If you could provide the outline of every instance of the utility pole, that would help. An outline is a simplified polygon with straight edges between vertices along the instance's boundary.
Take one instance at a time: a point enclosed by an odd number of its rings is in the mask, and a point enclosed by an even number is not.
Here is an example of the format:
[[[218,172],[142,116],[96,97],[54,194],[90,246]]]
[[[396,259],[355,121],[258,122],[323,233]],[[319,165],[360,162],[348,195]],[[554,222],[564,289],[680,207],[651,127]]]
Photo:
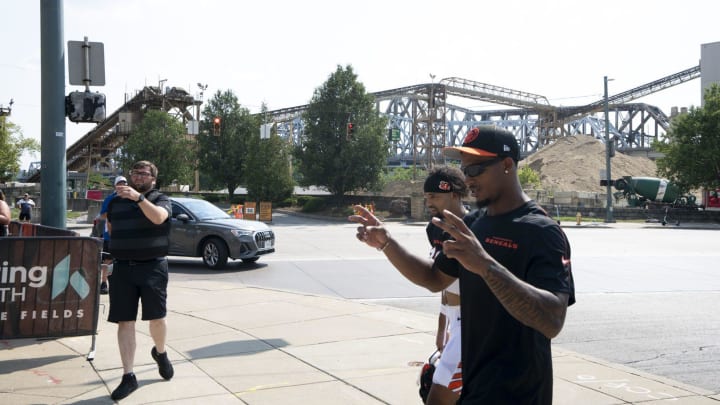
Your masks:
[[[199,132],[200,120],[200,106],[203,102],[204,92],[208,89],[208,84],[204,84],[198,82],[197,85],[200,91],[199,94],[199,99],[194,100],[196,117],[197,133],[195,136],[195,143],[196,147],[199,145],[198,137],[203,135]],[[197,167],[194,171],[194,191],[199,193],[200,189],[200,177],[199,168]],[[196,167],[199,166],[199,160],[200,159],[196,160]]]
[[[609,133],[609,113],[608,90],[608,81],[613,80],[604,75],[604,103],[605,125],[605,138],[606,170],[606,177],[607,181],[606,190],[607,197],[606,208],[606,223],[611,223],[615,222],[613,216],[611,169],[611,143]]]
[[[434,85],[434,81],[435,75],[431,73],[429,75],[431,79],[431,85],[428,103],[428,113],[429,115],[427,136],[428,138],[426,154],[427,152],[427,171],[429,172],[433,166],[434,155],[435,140],[434,125],[436,117],[435,104]]]

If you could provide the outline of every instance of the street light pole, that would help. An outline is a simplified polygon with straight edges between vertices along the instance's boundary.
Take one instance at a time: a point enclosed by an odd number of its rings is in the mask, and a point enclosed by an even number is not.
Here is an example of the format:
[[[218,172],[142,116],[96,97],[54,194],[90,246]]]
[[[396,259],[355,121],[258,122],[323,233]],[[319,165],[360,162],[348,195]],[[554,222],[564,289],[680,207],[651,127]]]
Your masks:
[[[604,103],[605,125],[605,144],[606,166],[606,174],[607,186],[606,192],[607,196],[606,209],[606,223],[611,223],[615,222],[613,216],[611,170],[611,148],[609,132],[609,115],[608,92],[608,77],[604,75]]]
[[[435,74],[430,73],[429,75],[431,79],[431,86],[428,103],[428,112],[429,116],[428,129],[428,134],[427,132],[428,139],[426,152],[427,158],[427,166],[426,170],[428,171],[432,168],[433,164],[435,141],[434,137],[435,135],[434,129],[434,125],[436,117],[435,106],[434,83]]]

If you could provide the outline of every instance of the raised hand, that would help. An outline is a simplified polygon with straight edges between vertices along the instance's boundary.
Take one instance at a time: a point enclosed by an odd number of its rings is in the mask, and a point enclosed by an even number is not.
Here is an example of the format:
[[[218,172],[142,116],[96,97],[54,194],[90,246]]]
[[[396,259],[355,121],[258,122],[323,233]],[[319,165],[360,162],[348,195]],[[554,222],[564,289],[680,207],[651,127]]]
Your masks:
[[[348,217],[348,220],[359,224],[356,236],[358,240],[367,244],[368,245],[379,249],[386,246],[390,238],[390,234],[383,226],[382,222],[365,208],[359,204],[353,207],[359,213]]]

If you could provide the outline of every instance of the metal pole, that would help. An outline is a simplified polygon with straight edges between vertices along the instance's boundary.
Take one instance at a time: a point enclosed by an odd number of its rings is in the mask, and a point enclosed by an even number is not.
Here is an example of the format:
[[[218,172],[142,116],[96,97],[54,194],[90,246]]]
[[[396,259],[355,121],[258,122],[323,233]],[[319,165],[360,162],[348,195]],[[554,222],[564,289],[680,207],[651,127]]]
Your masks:
[[[427,172],[434,166],[435,130],[434,126],[437,114],[435,109],[436,107],[435,100],[434,85],[434,81],[435,75],[431,73],[429,75],[431,79],[431,85],[428,106],[429,119],[428,126],[428,140],[427,144],[429,148],[427,152],[428,153],[428,157]]]
[[[434,140],[434,119],[435,121],[434,112],[434,77],[431,73],[431,79],[432,79],[429,97],[428,102],[428,115],[429,115],[427,136],[428,136],[427,148],[426,152],[427,156],[427,166],[426,170],[429,172],[433,166]]]
[[[41,0],[40,15],[41,25],[41,197],[41,224],[58,228],[66,228],[66,134],[64,105],[65,63],[63,32],[63,0]]]
[[[606,191],[607,195],[606,212],[606,223],[611,223],[615,222],[613,218],[612,192],[611,177],[611,164],[610,147],[609,124],[608,86],[608,77],[604,76],[604,102],[605,124],[605,143],[606,165],[606,171],[607,187]]]

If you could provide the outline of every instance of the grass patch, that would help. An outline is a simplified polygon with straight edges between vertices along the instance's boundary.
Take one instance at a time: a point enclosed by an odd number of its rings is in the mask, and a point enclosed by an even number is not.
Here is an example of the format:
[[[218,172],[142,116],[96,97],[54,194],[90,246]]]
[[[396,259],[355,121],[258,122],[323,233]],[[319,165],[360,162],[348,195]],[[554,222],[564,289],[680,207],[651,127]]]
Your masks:
[[[87,215],[87,211],[67,211],[66,214],[66,218],[69,219],[75,219],[81,216],[86,215]]]

